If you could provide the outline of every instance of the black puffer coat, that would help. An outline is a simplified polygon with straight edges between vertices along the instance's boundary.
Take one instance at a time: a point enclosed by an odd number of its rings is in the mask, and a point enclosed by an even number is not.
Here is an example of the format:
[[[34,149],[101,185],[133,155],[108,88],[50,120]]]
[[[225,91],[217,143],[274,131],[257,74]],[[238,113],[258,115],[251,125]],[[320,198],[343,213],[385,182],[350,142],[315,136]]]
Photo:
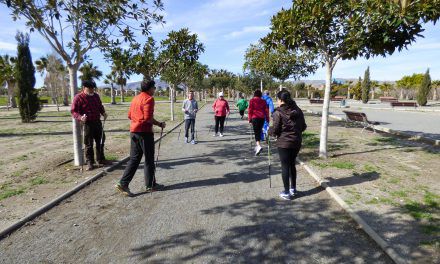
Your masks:
[[[307,127],[302,110],[298,107],[294,100],[291,105],[284,104],[277,108],[273,114],[273,126],[269,130],[269,135],[277,137],[276,146],[280,148],[300,148],[302,140],[302,133]]]

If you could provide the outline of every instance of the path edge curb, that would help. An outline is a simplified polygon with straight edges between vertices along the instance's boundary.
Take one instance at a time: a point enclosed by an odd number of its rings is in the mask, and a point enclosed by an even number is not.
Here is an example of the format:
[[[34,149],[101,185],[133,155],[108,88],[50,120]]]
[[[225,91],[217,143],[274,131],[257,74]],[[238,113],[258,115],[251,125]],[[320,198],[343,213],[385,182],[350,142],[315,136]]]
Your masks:
[[[409,140],[419,141],[425,143],[435,146],[440,146],[440,140],[434,139],[429,138],[418,135],[414,135],[407,133],[395,130],[385,127],[378,125],[373,125],[374,129],[385,133],[398,136],[403,137]],[[340,121],[346,121],[346,119],[342,117],[331,114],[329,114],[329,117]],[[321,112],[318,112],[307,109],[306,112],[315,115],[321,115]]]
[[[323,180],[313,171],[314,170],[301,160],[302,159],[297,158],[297,160],[302,167],[312,176],[319,185],[326,190],[329,194],[360,227],[370,238],[374,240],[389,257],[397,264],[407,264],[408,262],[397,253],[386,241],[375,232],[371,226],[367,224],[365,220],[352,209],[349,206],[327,183],[328,182]]]
[[[24,226],[27,222],[31,221],[45,213],[58,205],[64,200],[70,197],[92,183],[96,181],[129,160],[130,156],[126,156],[115,164],[109,167],[104,169],[90,178],[54,199],[41,207],[37,209],[30,214],[19,220],[0,232],[0,241],[9,236],[14,232]],[[156,143],[163,138],[183,124],[185,120],[183,120],[180,122],[170,130],[165,133],[162,137],[160,137],[154,141]],[[200,109],[204,106],[203,105]]]

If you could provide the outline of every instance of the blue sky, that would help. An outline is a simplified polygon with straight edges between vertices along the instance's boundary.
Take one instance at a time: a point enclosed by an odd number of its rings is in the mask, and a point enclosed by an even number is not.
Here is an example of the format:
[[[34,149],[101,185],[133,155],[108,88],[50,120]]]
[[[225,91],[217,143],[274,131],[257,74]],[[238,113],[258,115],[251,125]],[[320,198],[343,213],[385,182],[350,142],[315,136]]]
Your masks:
[[[190,1],[174,0],[165,0],[165,9],[163,13],[167,23],[163,25],[157,25],[153,27],[152,35],[159,41],[164,38],[169,31],[187,27],[194,33],[198,34],[199,38],[205,45],[205,52],[199,60],[213,69],[223,68],[236,73],[242,73],[244,52],[251,43],[255,43],[269,32],[270,18],[283,7],[289,8],[291,1],[287,0],[213,0],[209,1],[195,0]],[[363,75],[366,68],[370,66],[371,78],[375,80],[398,80],[404,75],[415,73],[423,73],[430,67],[431,79],[440,79],[440,25],[428,24],[424,34],[425,38],[421,38],[406,50],[385,58],[379,57],[368,60],[360,59],[353,61],[339,61],[332,75],[336,78],[356,78]],[[23,21],[13,22],[6,7],[1,4],[0,9],[0,54],[16,54],[15,35],[18,29],[24,32],[25,28]],[[34,60],[50,52],[51,48],[43,38],[37,33],[32,33],[30,46]],[[109,71],[109,64],[104,61],[98,50],[90,54],[94,64],[98,66],[106,75]],[[306,79],[325,79],[325,72],[322,68]],[[131,76],[130,81],[139,81],[141,76]],[[41,86],[42,79],[38,74],[37,79],[37,87]]]

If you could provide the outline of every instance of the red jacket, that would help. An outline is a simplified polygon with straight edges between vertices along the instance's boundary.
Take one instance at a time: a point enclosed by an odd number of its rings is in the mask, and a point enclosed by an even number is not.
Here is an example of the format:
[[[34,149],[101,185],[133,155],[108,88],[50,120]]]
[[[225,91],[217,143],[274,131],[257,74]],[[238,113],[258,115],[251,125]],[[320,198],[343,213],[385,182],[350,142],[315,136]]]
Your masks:
[[[264,100],[259,97],[255,97],[250,100],[249,104],[248,113],[248,117],[249,121],[250,121],[255,118],[266,119],[267,122],[269,122],[269,109],[267,105],[265,100]]]
[[[140,94],[134,97],[131,103],[130,108],[128,113],[128,117],[131,121],[130,126],[130,132],[146,132],[153,133],[153,119],[154,107],[155,101],[154,103],[154,98],[145,92],[141,92]]]
[[[230,111],[228,103],[225,99],[217,99],[212,106],[215,113],[215,116],[226,116],[229,111]]]

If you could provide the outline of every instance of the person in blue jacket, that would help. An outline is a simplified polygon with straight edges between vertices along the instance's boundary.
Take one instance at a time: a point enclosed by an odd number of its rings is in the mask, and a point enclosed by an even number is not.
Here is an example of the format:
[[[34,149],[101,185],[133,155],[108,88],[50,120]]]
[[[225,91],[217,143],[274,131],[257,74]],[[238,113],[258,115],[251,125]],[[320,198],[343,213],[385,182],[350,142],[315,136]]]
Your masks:
[[[263,94],[262,99],[265,100],[268,107],[270,116],[272,116],[272,115],[275,110],[272,98],[271,99],[270,94],[268,90],[265,90]],[[261,140],[263,140],[266,138],[267,132],[269,128],[269,124],[266,120],[263,127],[263,128]]]

